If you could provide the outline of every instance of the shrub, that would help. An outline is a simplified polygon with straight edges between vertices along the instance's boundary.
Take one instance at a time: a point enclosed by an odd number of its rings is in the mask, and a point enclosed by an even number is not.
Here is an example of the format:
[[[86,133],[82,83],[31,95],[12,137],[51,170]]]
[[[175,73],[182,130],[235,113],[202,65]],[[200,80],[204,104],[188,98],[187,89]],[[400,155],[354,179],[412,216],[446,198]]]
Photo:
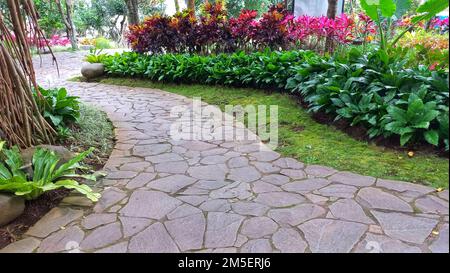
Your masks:
[[[76,121],[79,116],[80,103],[77,97],[73,96],[69,96],[66,89],[62,88],[46,89],[40,87],[38,92],[34,92],[34,97],[38,106],[41,112],[44,117],[54,128],[61,127],[65,127],[71,123]]]
[[[124,76],[136,76],[156,81],[180,83],[203,83],[262,88],[271,90],[290,91],[301,96],[312,112],[323,111],[338,119],[348,120],[352,126],[360,125],[366,128],[369,137],[373,138],[379,136],[384,137],[399,136],[401,145],[426,142],[436,146],[443,144],[448,148],[448,134],[445,134],[445,117],[448,113],[449,96],[448,81],[448,72],[440,70],[430,71],[425,65],[412,68],[405,68],[406,61],[400,57],[388,56],[385,52],[375,49],[365,51],[361,49],[354,48],[332,58],[322,57],[310,51],[267,51],[247,54],[243,52],[205,56],[186,54],[145,55],[132,52],[127,52],[104,58],[105,69],[109,74]]]
[[[94,39],[93,44],[97,49],[109,49],[113,47],[111,43],[108,39],[101,37]]]
[[[86,185],[79,184],[74,178],[82,178],[91,180],[95,180],[95,176],[85,175],[78,175],[74,172],[80,167],[78,163],[91,153],[92,149],[82,153],[65,163],[57,167],[60,160],[56,154],[52,151],[38,148],[35,152],[32,159],[32,173],[31,177],[23,171],[24,167],[20,153],[17,147],[9,149],[3,149],[4,142],[0,142],[0,191],[14,193],[15,195],[22,196],[28,200],[35,199],[47,191],[54,190],[59,188],[74,189],[93,201],[97,201],[100,196],[98,193],[94,193],[90,187]]]

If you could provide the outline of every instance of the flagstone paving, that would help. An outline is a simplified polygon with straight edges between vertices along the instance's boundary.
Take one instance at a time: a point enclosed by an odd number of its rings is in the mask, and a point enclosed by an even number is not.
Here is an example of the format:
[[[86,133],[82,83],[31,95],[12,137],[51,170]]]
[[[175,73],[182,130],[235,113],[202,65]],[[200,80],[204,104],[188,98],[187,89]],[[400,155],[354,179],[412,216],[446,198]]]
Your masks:
[[[398,181],[390,181],[339,171],[323,166],[308,166],[294,159],[282,157],[258,141],[192,140],[174,140],[168,131],[177,118],[170,115],[171,107],[192,104],[191,99],[158,90],[113,86],[95,83],[76,83],[63,80],[80,73],[81,53],[58,53],[61,79],[50,78],[56,73],[47,56],[43,56],[43,67],[36,67],[41,83],[64,86],[73,94],[80,96],[82,100],[104,110],[116,127],[117,145],[104,168],[109,174],[95,185],[102,193],[102,199],[93,207],[63,205],[53,209],[20,239],[0,252],[248,252],[449,252],[448,191],[438,192],[429,187]]]

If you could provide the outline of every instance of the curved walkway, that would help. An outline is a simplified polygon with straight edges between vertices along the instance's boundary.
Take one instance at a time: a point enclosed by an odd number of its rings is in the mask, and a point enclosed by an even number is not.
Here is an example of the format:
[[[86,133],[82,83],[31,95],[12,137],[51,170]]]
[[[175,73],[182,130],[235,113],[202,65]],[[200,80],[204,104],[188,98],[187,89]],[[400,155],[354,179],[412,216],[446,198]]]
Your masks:
[[[94,83],[76,83],[53,79],[56,73],[47,56],[43,56],[43,67],[37,67],[41,83],[64,86],[72,93],[78,95],[85,101],[105,110],[116,127],[117,144],[105,168],[109,175],[98,183],[104,194],[94,207],[62,206],[54,209],[29,230],[23,239],[1,250],[7,252],[244,252],[449,252],[448,205],[449,191],[437,192],[432,188],[409,183],[383,180],[344,172],[321,166],[309,166],[266,149],[262,143],[219,141],[174,141],[169,135],[169,128],[175,119],[169,115],[172,106],[192,104],[189,99],[159,90],[113,86]],[[66,79],[79,73],[81,53],[58,53],[61,78]]]

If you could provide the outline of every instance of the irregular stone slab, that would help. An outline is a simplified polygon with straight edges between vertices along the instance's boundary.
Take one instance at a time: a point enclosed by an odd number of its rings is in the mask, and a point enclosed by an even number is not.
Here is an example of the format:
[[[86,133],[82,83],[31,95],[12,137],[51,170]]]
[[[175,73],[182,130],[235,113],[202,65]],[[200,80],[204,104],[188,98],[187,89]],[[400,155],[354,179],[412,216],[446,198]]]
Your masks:
[[[94,212],[99,213],[103,212],[104,211],[108,208],[124,199],[126,197],[126,193],[123,191],[119,189],[115,188],[109,188],[102,192],[102,196],[99,200],[94,208]]]
[[[126,253],[127,251],[128,246],[128,242],[123,242],[116,244],[109,247],[104,248],[97,251],[94,253]]]
[[[205,226],[206,222],[204,217],[202,213],[192,215],[181,218],[178,218],[174,220],[166,221],[165,225],[168,231],[179,247],[181,251],[192,250],[197,249],[201,249],[203,244],[203,239],[205,231]]]
[[[248,162],[249,162],[247,158],[245,157],[234,157],[236,158],[231,158],[228,162],[228,166],[231,168],[235,168],[244,167],[248,166]]]
[[[275,247],[283,253],[304,253],[307,247],[306,243],[301,237],[299,233],[295,230],[291,228],[280,228],[272,237],[272,241]]]
[[[308,192],[322,188],[330,184],[332,182],[330,181],[325,179],[319,178],[311,178],[313,179],[308,179],[299,181],[295,181],[290,183],[284,184],[282,187],[284,190],[289,191],[301,193],[308,193]]]
[[[63,227],[72,222],[82,217],[84,212],[81,210],[74,210],[66,207],[62,208],[55,207],[51,210],[32,227],[25,234],[35,237],[44,238]]]
[[[253,217],[247,220],[245,220],[242,226],[241,230],[241,234],[253,239],[261,238],[267,235],[273,234],[278,228],[278,226],[272,219],[262,216],[264,217]]]
[[[364,176],[348,172],[339,172],[329,177],[331,181],[354,186],[361,187],[365,187],[370,186],[374,184],[376,179],[374,177]]]
[[[257,161],[269,162],[279,158],[280,156],[280,154],[272,151],[260,151],[258,152],[250,153],[249,156],[256,158]]]
[[[189,150],[198,151],[202,151],[209,150],[215,148],[217,148],[217,145],[212,144],[204,142],[205,141],[186,141],[186,142],[182,144],[182,146]]]
[[[449,225],[448,223],[444,225],[443,226],[439,232],[439,237],[435,240],[433,242],[430,247],[430,250],[434,253],[449,253]]]
[[[434,189],[433,188],[417,184],[410,183],[406,182],[390,180],[378,179],[376,186],[378,187],[382,187],[391,190],[401,192],[407,192],[407,191],[420,193],[422,195],[430,193],[434,191]]]
[[[212,191],[211,190],[210,197],[213,199],[226,199],[237,198],[241,200],[249,198],[252,194],[251,192],[250,185],[247,183],[235,182],[231,184],[219,189]]]
[[[179,162],[171,162],[161,163],[156,165],[155,168],[156,171],[159,172],[174,174],[184,174],[188,168],[188,164],[186,162],[182,161],[177,161]]]
[[[237,202],[232,204],[232,207],[233,211],[237,213],[242,215],[261,216],[265,214],[269,209],[269,207],[265,205],[253,202]]]
[[[149,145],[143,145],[135,146],[133,149],[132,153],[133,155],[143,157],[156,155],[170,151],[172,145],[168,144],[151,144]]]
[[[130,179],[134,177],[138,174],[137,172],[129,171],[110,171],[106,177],[106,178],[111,180],[124,179]]]
[[[273,192],[269,193],[260,193],[254,201],[260,203],[273,207],[286,207],[306,202],[306,199],[298,194],[289,193],[283,192]]]
[[[354,252],[361,253],[422,253],[421,249],[417,247],[411,246],[400,241],[383,235],[379,235],[368,233],[365,237],[356,247]]]
[[[303,170],[293,169],[282,169],[279,173],[287,176],[291,178],[296,180],[301,179],[303,179],[307,177],[305,172]]]
[[[221,164],[225,163],[228,159],[228,158],[222,155],[213,155],[211,156],[207,156],[202,159],[201,159],[200,163],[203,164],[211,165],[216,164]]]
[[[167,215],[167,217],[169,220],[173,220],[173,219],[185,217],[190,215],[197,214],[202,212],[201,210],[191,205],[187,204],[183,204]]]
[[[179,155],[175,153],[163,153],[165,154],[161,154],[154,156],[149,156],[145,158],[145,160],[155,164],[160,163],[172,162],[179,161],[183,161],[183,158]]]
[[[313,194],[307,193],[309,194],[305,194],[305,197],[311,201],[312,202],[316,204],[325,204],[328,200],[329,202],[329,198],[314,194]]]
[[[213,249],[212,253],[237,253],[237,249],[235,248],[218,248],[214,250]]]
[[[448,190],[444,190],[444,191],[438,193],[438,196],[443,199],[447,201],[449,201],[449,192]]]
[[[261,179],[261,174],[254,168],[256,167],[240,167],[242,168],[237,168],[231,169],[229,175],[228,174],[228,179],[240,182],[248,183],[259,179],[260,177]]]
[[[252,190],[253,188],[253,192],[257,193],[261,193],[272,192],[282,191],[281,188],[280,188],[276,186],[275,185],[260,181],[256,181],[258,182],[253,183]]]
[[[292,158],[281,158],[273,162],[274,165],[285,169],[302,169],[304,168],[304,164]]]
[[[17,241],[8,245],[2,249],[0,249],[0,253],[31,253],[35,250],[37,249],[41,242],[35,238],[29,237],[18,241]]]
[[[303,232],[313,254],[314,253],[348,253],[355,246],[367,229],[367,226],[363,224],[327,219],[313,219],[297,227]]]
[[[84,239],[82,243],[80,244],[81,250],[88,250],[92,249],[101,248],[111,244],[117,241],[122,238],[121,225],[117,222],[104,226],[100,227],[96,229]]]
[[[374,223],[364,212],[361,206],[356,202],[352,199],[341,199],[332,204],[329,208],[334,217],[345,220],[363,223],[368,224],[372,224]]]
[[[73,195],[75,196],[68,196],[63,199],[59,205],[60,206],[72,206],[87,207],[91,207],[93,206],[93,202],[89,199],[84,196],[79,196]]]
[[[0,194],[0,226],[6,225],[15,219],[22,214],[25,209],[25,203],[23,198],[17,196],[11,195]]]
[[[290,178],[284,175],[274,174],[269,175],[263,176],[261,180],[264,182],[270,183],[276,185],[282,185],[288,183],[290,180]]]
[[[189,175],[193,177],[198,179],[209,180],[216,180],[223,181],[227,172],[227,171],[226,167],[219,165],[207,165],[209,166],[204,166],[190,167],[188,170]]]
[[[449,205],[448,201],[445,201],[439,198],[434,196],[429,195],[422,198],[417,199],[415,202],[415,206],[419,209],[424,213],[442,214],[447,215],[449,214]]]
[[[233,246],[236,240],[238,230],[244,218],[245,217],[235,214],[219,212],[209,212],[207,218],[207,228],[205,236],[205,248],[214,248],[229,247]]]
[[[196,182],[197,180],[187,176],[183,175],[174,175],[170,176],[154,180],[147,185],[150,188],[170,193],[175,193],[181,189]]]
[[[370,208],[390,210],[406,212],[414,212],[410,205],[399,198],[395,196],[376,188],[364,188],[359,191],[357,198],[359,203],[364,205]]]
[[[319,194],[324,196],[331,197],[352,198],[353,198],[355,193],[358,189],[357,188],[353,186],[343,185],[330,185],[326,187],[319,190],[318,191]]]
[[[253,164],[258,170],[259,171],[266,174],[269,173],[276,173],[280,171],[281,169],[278,167],[277,167],[270,163],[264,162],[254,162]]]
[[[271,246],[269,240],[265,239],[258,239],[254,240],[251,240],[244,244],[241,249],[240,253],[272,253],[273,251]]]
[[[100,214],[91,214],[84,218],[81,224],[85,229],[92,229],[102,225],[108,224],[116,221],[117,217],[116,214],[109,214],[104,213]]]
[[[156,174],[154,173],[142,173],[140,174],[128,182],[127,186],[125,187],[128,189],[134,189],[139,188],[144,186],[156,177]]]
[[[120,212],[123,216],[136,217],[141,217],[154,219],[158,220],[162,218],[167,214],[172,211],[177,207],[182,204],[182,202],[164,193],[156,191],[144,191],[141,190],[133,192],[128,203]]]
[[[132,236],[143,230],[145,228],[149,226],[153,221],[148,219],[143,218],[125,217],[119,217],[120,220],[122,224],[123,234],[125,239],[126,238]]]
[[[422,244],[425,240],[430,234],[435,227],[438,222],[439,221],[427,218],[410,216],[405,214],[394,212],[390,213],[386,213],[378,211],[370,211],[378,221],[384,230],[385,234],[393,238],[402,240],[402,241],[419,244]]]
[[[335,169],[323,166],[315,165],[310,165],[305,168],[305,172],[309,175],[315,177],[327,177],[337,172]]]
[[[228,183],[224,181],[210,180],[200,180],[200,181],[194,184],[194,187],[202,189],[211,190],[217,189],[222,187],[228,185]]]
[[[298,225],[311,219],[316,218],[322,216],[326,214],[326,210],[321,207],[317,205],[311,204],[301,204],[290,208],[273,209],[268,212],[268,216],[273,219],[280,224],[286,224],[294,226]]]
[[[177,199],[182,200],[182,201],[194,206],[198,206],[199,205],[208,199],[208,196],[204,195],[202,196],[178,196]]]
[[[225,212],[231,210],[231,206],[228,202],[227,200],[221,199],[216,199],[212,200],[209,200],[204,202],[199,208],[204,211],[208,211]]]
[[[39,253],[52,253],[64,251],[69,251],[80,252],[79,245],[84,237],[84,233],[79,227],[73,226],[66,229],[59,231],[44,239],[41,243],[37,251]]]
[[[179,250],[175,243],[170,236],[164,227],[164,225],[158,222],[148,227],[148,228],[134,236],[130,241],[128,249],[130,253],[178,253]]]
[[[143,161],[141,162],[139,162],[127,163],[121,166],[120,169],[122,171],[142,172],[144,171],[151,166],[151,163]]]

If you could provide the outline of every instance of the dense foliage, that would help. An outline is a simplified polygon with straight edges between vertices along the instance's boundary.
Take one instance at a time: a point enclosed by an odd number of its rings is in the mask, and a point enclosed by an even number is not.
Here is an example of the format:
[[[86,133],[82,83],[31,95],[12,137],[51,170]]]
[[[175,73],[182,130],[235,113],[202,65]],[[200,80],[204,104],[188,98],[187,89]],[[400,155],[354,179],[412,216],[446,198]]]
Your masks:
[[[275,50],[292,48],[313,49],[324,52],[326,40],[331,40],[341,44],[348,44],[374,33],[375,29],[372,20],[366,16],[361,16],[354,18],[343,15],[333,19],[322,17],[301,16],[296,18],[284,9],[282,4],[274,5],[257,20],[258,13],[254,10],[242,10],[238,17],[228,19],[227,14],[220,3],[204,5],[204,14],[199,17],[186,10],[171,16],[156,15],[149,17],[141,24],[131,26],[127,38],[133,50],[141,53],[148,52],[153,54],[158,53],[211,53],[232,52],[238,50],[248,50],[270,48]]]
[[[89,186],[77,183],[74,178],[81,178],[95,180],[95,176],[83,175],[77,175],[75,171],[80,167],[79,162],[92,152],[91,149],[78,155],[67,162],[59,165],[60,159],[53,151],[39,148],[34,153],[31,164],[31,174],[24,171],[25,168],[30,168],[30,166],[25,166],[17,146],[10,149],[3,149],[5,142],[0,142],[0,192],[10,192],[29,200],[35,199],[47,191],[54,190],[59,188],[74,189],[93,201],[97,201],[100,196],[98,193],[94,193]]]
[[[425,66],[413,68],[405,68],[405,60],[387,55],[383,50],[372,50],[367,53],[355,48],[344,54],[337,54],[334,58],[322,57],[310,51],[267,51],[248,54],[243,52],[205,56],[186,54],[145,55],[132,52],[128,52],[107,57],[103,59],[106,69],[110,74],[122,76],[136,76],[158,81],[181,83],[204,83],[263,88],[271,90],[291,91],[302,96],[311,111],[322,111],[339,119],[345,119],[353,125],[361,125],[367,128],[369,137],[386,137],[399,136],[401,145],[427,142],[437,146],[444,144],[448,151],[448,108],[449,102],[448,73],[441,70],[431,71]]]

